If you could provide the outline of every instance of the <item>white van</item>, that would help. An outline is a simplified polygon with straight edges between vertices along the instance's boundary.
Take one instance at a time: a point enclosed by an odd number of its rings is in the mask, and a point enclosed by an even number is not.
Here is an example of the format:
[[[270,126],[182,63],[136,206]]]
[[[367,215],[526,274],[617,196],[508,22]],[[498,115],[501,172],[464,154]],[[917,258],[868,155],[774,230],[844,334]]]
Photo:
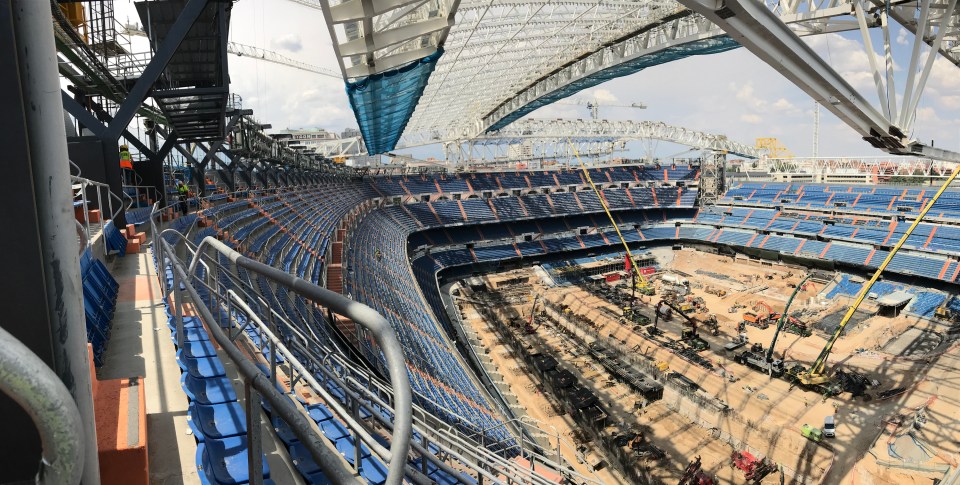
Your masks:
[[[831,438],[835,437],[836,426],[835,421],[835,415],[829,415],[825,417],[822,431],[824,437],[827,437]]]

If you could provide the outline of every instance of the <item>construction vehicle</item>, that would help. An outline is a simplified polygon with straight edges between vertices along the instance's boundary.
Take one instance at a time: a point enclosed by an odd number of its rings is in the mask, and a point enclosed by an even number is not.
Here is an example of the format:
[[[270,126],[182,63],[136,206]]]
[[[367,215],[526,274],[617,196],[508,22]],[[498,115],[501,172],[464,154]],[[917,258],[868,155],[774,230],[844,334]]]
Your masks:
[[[705,293],[717,296],[721,298],[725,297],[727,293],[726,290],[721,289],[710,286],[708,286],[704,289]]]
[[[734,451],[731,457],[734,467],[744,472],[745,479],[754,483],[759,483],[768,475],[777,470],[776,466],[767,459],[759,459],[747,451]]]
[[[728,343],[724,345],[724,350],[728,352],[732,352],[746,345],[749,341],[747,335],[741,333]]]
[[[540,300],[540,294],[537,294],[534,299],[533,304],[530,311],[530,315],[527,324],[525,325],[524,332],[528,334],[532,334],[536,332],[542,324],[542,319],[538,320],[535,328],[534,325],[537,304]]]
[[[719,335],[719,325],[716,314],[710,314],[705,321],[702,322],[702,326],[703,326],[710,330],[712,335],[717,336]]]
[[[649,324],[651,320],[647,316],[642,314],[638,311],[632,307],[623,307],[623,314],[624,318],[636,324],[643,326]]]
[[[660,278],[662,282],[672,284],[672,285],[687,286],[689,283],[687,279],[678,275],[671,274],[663,274]]]
[[[856,311],[889,264],[920,223],[946,190],[960,174],[960,165],[958,165],[933,196],[926,204],[884,259],[870,279],[863,285],[857,297],[844,316],[818,356],[809,369],[804,370],[799,366],[795,366],[792,372],[799,384],[807,388],[819,391],[831,391],[836,385],[831,376],[826,374],[828,359],[833,346],[842,334],[846,326],[852,319]]]
[[[796,318],[789,316],[783,328],[784,332],[793,334],[798,335],[802,337],[807,337],[812,335],[812,331],[807,327],[807,325]]]
[[[756,327],[761,329],[765,329],[769,327],[769,324],[765,318],[762,318],[756,314],[751,312],[745,312],[742,318],[742,324]]]
[[[765,329],[774,324],[781,318],[781,314],[773,311],[771,307],[763,301],[761,300],[752,306],[753,312],[746,312],[743,316],[743,324],[745,325],[754,326],[761,329]]]
[[[709,349],[709,343],[702,339],[698,333],[698,322],[676,307],[670,302],[664,301],[663,304],[677,312],[685,321],[681,334],[681,341],[693,350],[698,352]]]
[[[779,359],[770,359],[769,361],[763,351],[762,345],[758,343],[754,343],[749,350],[744,351],[734,357],[736,363],[750,367],[768,374],[773,377],[779,377],[783,375],[785,371],[784,362]]]
[[[818,428],[811,426],[808,424],[803,424],[801,427],[801,434],[806,438],[816,443],[820,443],[823,439],[822,431]]]
[[[790,308],[796,296],[807,281],[813,275],[807,275],[794,290],[788,300],[785,306],[784,311],[777,321],[777,326],[770,344],[768,348],[765,360],[769,362],[773,360],[773,354],[777,341],[780,332],[783,330],[785,322],[789,320],[788,313]]]
[[[648,333],[653,336],[659,335],[663,333],[657,326],[658,322],[662,318],[666,321],[671,321],[673,310],[665,300],[661,300],[655,307],[655,315],[653,325],[647,329]]]
[[[950,298],[947,298],[942,305],[935,309],[935,317],[938,319],[943,320],[954,323],[960,321],[960,316],[953,310],[946,305],[950,300]]]
[[[695,460],[688,464],[677,485],[713,485],[717,483],[716,479],[707,475],[702,468],[701,461],[701,457],[698,455]]]

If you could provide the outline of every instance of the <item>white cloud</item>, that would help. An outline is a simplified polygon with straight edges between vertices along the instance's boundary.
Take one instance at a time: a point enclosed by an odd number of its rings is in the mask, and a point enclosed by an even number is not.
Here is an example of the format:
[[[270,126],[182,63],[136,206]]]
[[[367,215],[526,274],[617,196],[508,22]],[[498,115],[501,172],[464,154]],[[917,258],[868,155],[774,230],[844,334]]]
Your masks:
[[[618,103],[619,101],[618,97],[614,93],[607,89],[601,88],[597,88],[591,90],[584,93],[586,97],[594,99],[601,103]]]
[[[907,45],[911,43],[908,40],[908,32],[906,29],[900,28],[897,34],[895,41],[898,45]]]
[[[296,33],[290,33],[274,38],[272,43],[274,47],[292,52],[298,52],[302,50],[303,46],[300,35]]]
[[[739,118],[741,121],[752,124],[758,124],[763,122],[763,118],[756,114],[742,114]]]
[[[784,98],[780,98],[771,105],[775,110],[783,112],[787,112],[797,110],[793,103]]]

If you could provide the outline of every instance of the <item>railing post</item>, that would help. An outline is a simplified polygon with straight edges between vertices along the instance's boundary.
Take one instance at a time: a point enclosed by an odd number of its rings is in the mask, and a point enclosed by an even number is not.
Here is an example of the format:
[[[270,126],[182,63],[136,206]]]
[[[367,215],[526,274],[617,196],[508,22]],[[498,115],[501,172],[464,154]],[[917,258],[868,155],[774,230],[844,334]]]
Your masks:
[[[106,238],[104,233],[105,221],[106,217],[105,216],[102,205],[102,197],[100,187],[97,187],[96,191],[97,197],[97,208],[100,212],[99,221],[101,240],[104,246],[104,255],[107,255]]]
[[[177,344],[178,348],[183,348],[185,338],[184,333],[183,308],[182,305],[183,296],[181,288],[181,279],[178,273],[174,270],[173,281],[173,289],[175,313],[176,333]],[[165,274],[164,275],[164,284],[165,282]],[[165,272],[165,266],[163,270]]]
[[[260,397],[258,392],[253,389],[249,380],[244,379],[244,387],[246,407],[246,413],[248,460],[248,466],[249,480],[251,484],[259,485],[263,484],[262,442],[261,435],[259,405],[260,407]]]
[[[272,385],[276,387],[277,383],[277,361],[275,352],[276,348],[275,344],[271,342],[271,351],[270,374],[269,378]],[[270,329],[275,335],[279,333],[275,319],[276,317],[273,311],[268,310],[270,319]],[[261,339],[266,336],[261,335]],[[268,287],[269,289],[269,282]]]

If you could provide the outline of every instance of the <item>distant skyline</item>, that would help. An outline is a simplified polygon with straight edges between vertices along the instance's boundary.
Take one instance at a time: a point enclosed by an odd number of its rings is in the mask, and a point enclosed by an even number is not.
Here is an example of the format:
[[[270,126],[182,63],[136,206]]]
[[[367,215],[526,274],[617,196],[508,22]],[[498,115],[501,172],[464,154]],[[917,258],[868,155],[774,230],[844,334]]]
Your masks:
[[[625,108],[600,108],[600,118],[660,121],[723,136],[752,145],[757,137],[776,137],[796,156],[810,156],[812,149],[814,101],[744,48],[720,54],[694,57],[647,69],[582,92],[575,96],[620,104],[643,103],[649,107],[644,110]],[[231,91],[242,96],[245,107],[253,109],[257,118],[279,129],[320,127],[338,133],[357,126],[345,94],[344,81],[249,58],[230,56]],[[339,70],[322,13],[289,1],[247,0],[233,4],[230,40],[268,49],[307,63]],[[960,69],[938,58],[917,113],[914,136],[925,143],[960,151]],[[836,69],[868,99],[877,99],[869,63],[858,32],[829,34],[807,39],[812,47],[830,60]],[[885,154],[871,147],[828,110],[820,109],[820,156],[879,156]],[[550,105],[529,114],[532,118],[590,118],[586,106]],[[898,90],[902,90],[909,53],[906,31],[896,26],[894,56],[898,70]],[[130,0],[116,3],[118,21],[137,20]],[[443,157],[440,146],[398,151],[420,157]],[[655,145],[659,157],[678,152],[683,148],[662,142]],[[628,156],[642,156],[648,148],[634,142]],[[873,45],[882,46],[878,36]]]

